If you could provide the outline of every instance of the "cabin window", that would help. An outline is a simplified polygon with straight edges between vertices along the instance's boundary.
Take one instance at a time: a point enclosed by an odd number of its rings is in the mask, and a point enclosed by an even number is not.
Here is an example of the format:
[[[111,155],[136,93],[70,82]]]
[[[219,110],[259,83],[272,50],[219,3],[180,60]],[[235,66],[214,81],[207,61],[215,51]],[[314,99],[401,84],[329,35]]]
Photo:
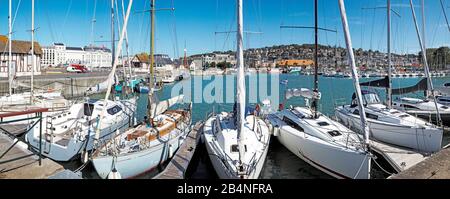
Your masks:
[[[405,118],[410,116],[406,114],[398,116],[401,118]]]
[[[304,129],[297,124],[297,123],[286,117],[283,117],[283,121],[289,126],[301,132],[304,132]]]
[[[318,122],[317,124],[320,126],[324,127],[325,126],[329,126],[330,124],[326,122]]]
[[[360,115],[359,110],[357,110],[357,109],[353,111],[353,114],[356,115]]]
[[[378,120],[378,116],[374,114],[368,113],[366,113],[366,117],[370,119]]]
[[[440,99],[439,100],[439,101],[444,102],[450,102],[450,99],[446,99],[442,98]]]
[[[122,112],[122,108],[119,106],[117,105],[113,107],[108,109],[107,111],[109,113],[107,114],[114,115],[120,112],[121,110]]]
[[[340,132],[335,130],[336,131],[330,131],[327,133],[333,137],[339,136],[342,135]]]
[[[419,110],[417,107],[405,104],[403,104],[400,106],[406,109],[412,109]]]
[[[237,144],[233,145],[231,145],[231,152],[234,153],[238,153],[239,151],[239,145]],[[246,153],[247,151],[247,145],[244,145],[244,149]]]

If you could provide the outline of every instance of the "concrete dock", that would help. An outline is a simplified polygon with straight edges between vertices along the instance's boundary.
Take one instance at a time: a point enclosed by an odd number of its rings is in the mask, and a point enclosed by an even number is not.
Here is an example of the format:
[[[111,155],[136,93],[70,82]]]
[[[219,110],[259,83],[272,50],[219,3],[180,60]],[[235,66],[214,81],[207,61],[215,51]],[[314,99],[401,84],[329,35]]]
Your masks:
[[[408,169],[397,174],[390,176],[389,179],[450,179],[450,148],[442,150],[423,161]]]
[[[47,158],[42,158],[42,163],[43,164],[39,165],[39,156],[34,154],[26,149],[27,144],[20,142],[16,145],[11,150],[6,153],[4,157],[0,158],[0,179],[46,179],[60,172],[64,171],[63,167],[55,162]],[[15,142],[11,138],[1,133],[0,134],[0,154],[2,154]],[[18,159],[16,158],[27,156],[26,158]]]
[[[403,148],[398,146],[394,146],[384,143],[373,140],[370,141],[372,151],[373,150],[382,156],[397,172],[401,172],[408,169],[421,162],[428,158],[428,155],[409,149]]]
[[[153,178],[154,179],[185,179],[186,171],[193,156],[198,144],[200,138],[204,123],[199,121],[194,127],[174,156],[163,172]]]

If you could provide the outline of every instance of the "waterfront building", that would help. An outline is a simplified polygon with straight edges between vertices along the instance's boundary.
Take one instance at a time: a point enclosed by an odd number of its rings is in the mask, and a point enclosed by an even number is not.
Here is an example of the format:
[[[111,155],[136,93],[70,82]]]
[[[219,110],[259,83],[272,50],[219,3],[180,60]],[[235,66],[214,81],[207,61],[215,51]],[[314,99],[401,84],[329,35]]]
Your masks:
[[[174,69],[174,62],[168,55],[164,54],[155,54],[154,57],[154,64],[155,70],[170,70]],[[150,57],[149,55],[145,53],[141,53],[134,56],[131,61],[132,65],[136,68],[147,69],[149,69],[150,65]]]
[[[112,67],[111,61],[112,57],[111,50],[104,47],[91,46],[79,47],[70,47],[66,46],[62,43],[55,43],[51,46],[43,47],[42,67],[51,67],[67,65],[72,64],[82,64],[88,66],[89,68],[93,68]]]
[[[27,76],[31,75],[32,64],[31,47],[31,42],[27,41],[12,40],[12,61],[13,71],[15,71],[15,76]],[[9,39],[6,36],[0,35],[0,49],[2,49],[0,52],[0,77],[8,77],[8,66],[9,66],[8,62],[9,58],[8,43]],[[42,49],[39,43],[35,41],[34,45],[35,63],[34,75],[39,75],[41,71],[41,67]]]

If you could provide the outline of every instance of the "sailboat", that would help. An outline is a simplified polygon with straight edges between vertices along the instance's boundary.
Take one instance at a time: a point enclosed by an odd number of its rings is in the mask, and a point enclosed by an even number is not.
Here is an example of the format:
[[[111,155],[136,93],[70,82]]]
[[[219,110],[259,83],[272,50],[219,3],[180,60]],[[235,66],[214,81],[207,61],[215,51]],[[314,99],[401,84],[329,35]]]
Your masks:
[[[432,122],[437,125],[441,125],[441,121],[444,126],[450,126],[450,108],[447,106],[440,103],[436,100],[436,96],[434,96],[434,87],[432,83],[431,77],[428,66],[428,63],[424,63],[425,79],[422,79],[417,85],[410,87],[393,90],[393,94],[401,95],[418,91],[424,91],[425,95],[425,99],[421,99],[409,97],[404,97],[394,100],[393,106],[399,110],[405,111],[410,114],[423,119],[427,121]],[[422,30],[423,44],[423,48],[426,49],[425,36],[425,5],[424,0],[422,0],[422,13],[423,25]],[[426,56],[426,52],[422,54]],[[426,57],[423,58],[426,60]]]
[[[366,90],[363,93],[364,104],[366,108],[367,121],[371,131],[372,138],[386,143],[417,150],[421,152],[430,153],[436,152],[440,150],[443,136],[443,130],[434,125],[414,116],[396,109],[392,108],[391,69],[391,53],[390,48],[391,44],[390,35],[391,19],[390,21],[391,7],[390,0],[387,0],[388,24],[388,76],[384,79],[367,82],[360,84],[363,86],[387,88],[387,97],[388,95],[387,105],[382,104],[378,96],[375,92]],[[358,103],[355,99],[355,95],[353,95],[351,104],[337,107],[335,113],[339,121],[348,127],[361,133],[359,110],[357,109]]]
[[[314,91],[305,88],[299,89],[289,89],[286,93],[286,99],[293,97],[302,97],[306,99],[307,103],[307,107],[292,107],[267,116],[272,126],[278,129],[275,135],[281,144],[307,163],[335,178],[366,179],[370,178],[370,165],[371,155],[368,151],[368,144],[363,141],[358,134],[352,131],[341,124],[332,120],[318,111],[318,105],[321,95],[318,89],[318,4],[318,0],[315,0],[315,78]],[[358,76],[354,64],[352,73],[358,96],[360,92]],[[342,1],[340,1],[341,13],[345,17],[345,9]],[[353,52],[350,45],[349,51],[354,60]],[[344,29],[348,30],[347,23],[344,23]],[[311,107],[308,100],[313,100]],[[364,113],[364,107],[359,107]],[[368,139],[368,135],[366,135],[366,140]],[[350,39],[349,35],[346,39]],[[366,125],[363,122],[362,126]]]
[[[73,159],[80,154],[83,162],[87,161],[89,152],[94,148],[94,141],[99,142],[105,142],[113,137],[117,130],[123,130],[133,125],[135,120],[134,115],[137,105],[135,96],[125,100],[110,100],[107,98],[103,100],[93,100],[87,99],[83,102],[74,104],[67,110],[50,114],[44,118],[44,122],[45,126],[42,130],[45,139],[42,140],[43,151],[43,155],[57,161],[68,161]],[[26,139],[34,149],[39,148],[40,127],[41,126],[37,125],[27,134]],[[115,76],[115,69],[109,74],[109,80]],[[113,52],[115,51],[114,34],[112,45]],[[106,114],[102,114],[102,109],[106,109]],[[112,2],[112,10],[114,10],[114,5]],[[112,25],[114,22],[114,17],[112,17]],[[96,132],[100,135],[96,138]],[[114,25],[111,30],[114,32]],[[115,60],[112,60],[114,66]]]
[[[32,66],[31,65],[30,88],[30,92],[14,93],[14,85],[27,86],[17,83],[15,79],[15,66],[13,66],[12,55],[12,32],[13,34],[12,25],[12,1],[9,1],[9,15],[8,52],[8,73],[9,95],[4,96],[0,97],[0,112],[8,112],[23,111],[27,109],[34,108],[48,108],[50,112],[66,109],[69,106],[70,102],[62,97],[61,92],[56,91],[42,90],[35,90],[34,85],[34,71],[36,67],[35,54],[35,50],[36,44],[34,41],[34,35],[35,31],[34,24],[34,1],[32,1],[32,17],[31,38],[31,42],[29,46],[30,50]],[[19,117],[29,117],[25,115]],[[16,117],[15,119],[21,119]]]
[[[222,113],[211,116],[205,123],[203,130],[203,136],[210,159],[218,176],[223,179],[254,179],[259,178],[267,155],[270,140],[270,136],[267,124],[262,119],[255,115],[246,113],[246,100],[245,79],[243,51],[243,4],[242,0],[237,0],[237,15],[238,19],[237,36],[237,66],[238,70],[237,75],[237,99],[232,113]]]
[[[164,101],[158,102],[158,97],[150,90],[149,97],[149,114],[144,123],[115,136],[111,141],[101,144],[93,154],[91,160],[98,175],[103,179],[115,177],[119,174],[121,178],[130,178],[138,176],[160,165],[173,156],[185,139],[191,129],[192,102],[188,108],[180,108],[172,111],[168,109],[178,104],[183,100],[184,96],[180,95]],[[152,0],[151,9],[152,21],[151,19],[152,28],[151,43],[152,41],[151,55],[153,56],[154,47],[154,24],[155,0]],[[153,76],[153,57],[151,59],[150,75]],[[127,15],[128,16],[132,4],[132,0],[129,4]]]

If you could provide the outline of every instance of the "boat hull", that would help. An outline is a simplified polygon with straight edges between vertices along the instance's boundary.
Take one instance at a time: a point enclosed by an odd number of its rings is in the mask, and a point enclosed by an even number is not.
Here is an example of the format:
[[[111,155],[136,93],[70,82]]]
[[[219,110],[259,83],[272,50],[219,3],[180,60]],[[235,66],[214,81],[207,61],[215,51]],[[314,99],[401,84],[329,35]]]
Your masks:
[[[321,140],[286,126],[281,127],[277,138],[279,142],[305,162],[331,176],[340,179],[366,179],[369,177],[370,159],[370,155],[367,153],[359,152],[323,143]]]
[[[53,160],[62,162],[66,162],[79,157],[76,156],[87,150],[90,151],[94,148],[95,132],[94,130],[91,130],[90,135],[88,140],[84,139],[82,140],[73,138],[73,137],[69,140],[67,140],[65,144],[57,142],[55,143],[50,140],[46,139],[43,132],[42,147],[42,155],[43,155]],[[130,126],[129,119],[126,119],[107,128],[102,129],[100,132],[100,143],[106,142],[111,139],[115,136],[117,130],[122,132]],[[33,148],[35,150],[39,150],[39,133],[34,131],[40,130],[37,128],[35,128],[27,134],[27,140]]]
[[[408,114],[418,117],[427,121],[434,124],[437,124],[437,115],[436,111],[407,111]],[[443,124],[445,126],[450,126],[450,113],[444,113],[440,112],[440,116]]]
[[[104,156],[91,159],[97,173],[102,179],[106,179],[115,165],[116,170],[120,173],[121,177],[126,179],[136,177],[145,173],[155,168],[159,165],[167,161],[171,157],[172,157],[184,141],[185,134],[181,134],[176,137],[160,144],[154,146],[148,149],[133,153],[118,156],[115,162],[113,156]],[[170,145],[173,148],[170,151]]]
[[[409,148],[417,150],[421,152],[433,153],[439,151],[441,148],[443,133],[442,129],[432,128],[414,128],[409,126],[397,125],[377,121],[372,119],[368,119],[367,124],[370,130],[371,138],[387,143],[395,145]],[[356,131],[360,133],[362,132],[359,116],[352,115],[346,114],[342,109],[336,109],[336,116],[340,122],[351,129]]]

